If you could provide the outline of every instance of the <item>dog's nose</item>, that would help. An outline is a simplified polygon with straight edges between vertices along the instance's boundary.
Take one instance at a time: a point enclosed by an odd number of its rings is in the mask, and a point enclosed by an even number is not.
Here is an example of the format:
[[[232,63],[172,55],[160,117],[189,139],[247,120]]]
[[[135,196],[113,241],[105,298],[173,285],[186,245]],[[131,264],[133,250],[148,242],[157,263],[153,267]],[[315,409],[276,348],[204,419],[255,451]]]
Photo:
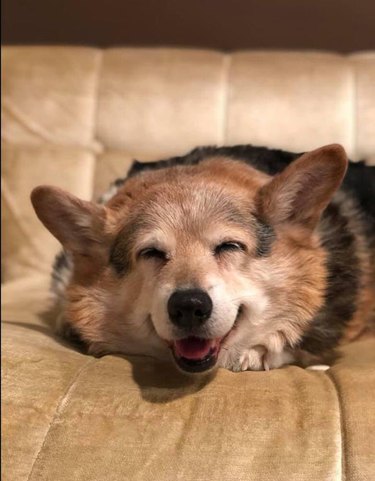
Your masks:
[[[168,312],[172,323],[181,328],[189,328],[198,327],[206,321],[210,317],[213,306],[210,296],[204,291],[197,289],[190,289],[188,290],[183,290],[175,291],[168,300]]]

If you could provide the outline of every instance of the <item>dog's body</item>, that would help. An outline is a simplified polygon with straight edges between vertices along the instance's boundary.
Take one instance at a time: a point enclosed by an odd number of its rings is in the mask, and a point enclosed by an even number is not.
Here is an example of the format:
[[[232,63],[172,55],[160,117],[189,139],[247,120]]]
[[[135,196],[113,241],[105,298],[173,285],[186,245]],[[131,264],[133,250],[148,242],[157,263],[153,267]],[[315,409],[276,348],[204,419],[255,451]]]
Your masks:
[[[43,187],[35,189],[32,198],[38,216],[66,248],[55,263],[53,287],[58,296],[63,314],[59,329],[79,336],[94,355],[116,352],[170,358],[170,350],[179,367],[187,372],[202,372],[218,366],[234,370],[262,370],[296,362],[305,365],[330,361],[340,344],[371,333],[373,329],[375,296],[375,168],[352,163],[339,190],[347,165],[346,156],[340,146],[329,146],[304,155],[247,146],[197,149],[186,156],[148,164],[135,163],[127,177],[116,181],[101,201],[103,205],[81,201],[55,188]]]

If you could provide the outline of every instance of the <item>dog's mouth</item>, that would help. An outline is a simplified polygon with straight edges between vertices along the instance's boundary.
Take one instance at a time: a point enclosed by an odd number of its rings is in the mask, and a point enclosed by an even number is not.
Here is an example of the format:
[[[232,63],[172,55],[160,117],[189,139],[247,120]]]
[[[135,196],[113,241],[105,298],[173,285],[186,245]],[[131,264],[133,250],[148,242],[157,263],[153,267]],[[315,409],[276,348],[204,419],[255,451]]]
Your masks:
[[[172,351],[176,364],[184,371],[192,373],[198,373],[206,371],[214,367],[217,361],[218,355],[220,348],[221,339],[206,339],[193,336],[188,337],[180,340],[173,341],[172,346]]]
[[[222,337],[214,339],[210,339],[193,336],[189,336],[182,339],[170,341],[166,341],[171,349],[175,361],[178,367],[183,371],[191,373],[201,373],[210,370],[216,365],[221,347],[231,334],[236,329],[238,322],[243,310],[242,306],[240,306],[234,323],[231,329]]]

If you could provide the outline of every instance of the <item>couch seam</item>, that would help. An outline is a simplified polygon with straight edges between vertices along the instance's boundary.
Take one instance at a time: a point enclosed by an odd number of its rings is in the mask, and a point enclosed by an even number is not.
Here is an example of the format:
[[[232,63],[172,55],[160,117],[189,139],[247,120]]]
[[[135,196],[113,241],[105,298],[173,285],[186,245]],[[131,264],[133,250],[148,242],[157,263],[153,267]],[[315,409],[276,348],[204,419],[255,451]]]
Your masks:
[[[99,99],[100,85],[102,76],[102,72],[104,60],[104,56],[105,52],[103,49],[99,49],[99,54],[97,68],[97,72],[96,79],[94,87],[94,101],[95,99],[93,110],[92,141],[96,143],[100,144],[101,150],[102,150],[104,146],[97,136],[98,130],[98,123]]]
[[[344,414],[343,406],[342,397],[341,391],[337,382],[333,374],[330,369],[326,371],[327,377],[331,382],[334,388],[336,394],[338,406],[339,421],[340,425],[341,447],[341,481],[345,481],[347,478],[347,470],[346,441],[347,437],[346,434]]]
[[[357,110],[358,106],[357,91],[357,76],[356,67],[353,62],[349,62],[350,68],[350,89],[351,125],[351,144],[352,156],[357,160],[359,160],[359,157],[357,149],[358,147],[358,134],[357,130],[358,124],[357,117],[358,113]]]
[[[100,85],[102,76],[102,70],[104,59],[105,50],[101,49],[98,51],[97,70],[95,82],[93,89],[94,101],[92,116],[92,140],[93,144],[97,147],[94,153],[93,162],[91,172],[91,186],[90,184],[91,193],[90,198],[93,198],[95,183],[96,174],[98,166],[98,155],[102,154],[104,149],[104,145],[98,138],[98,122],[99,100]]]
[[[4,113],[8,113],[9,116],[16,121],[27,131],[32,135],[44,141],[44,143],[49,143],[53,144],[56,140],[54,136],[47,130],[40,126],[37,122],[33,122],[26,114],[19,109],[4,95],[4,97],[2,100],[2,104]]]
[[[46,444],[48,436],[53,426],[60,415],[69,397],[79,378],[84,371],[88,367],[92,364],[98,360],[95,358],[87,361],[84,365],[79,368],[64,393],[60,398],[45,435],[39,450],[38,451],[30,470],[27,481],[31,480],[36,465]]]
[[[229,84],[230,77],[230,73],[232,62],[232,54],[225,54],[223,60],[222,69],[223,67],[222,76],[222,90],[223,88],[222,97],[222,101],[221,114],[222,118],[221,123],[221,144],[225,146],[227,136],[228,118],[229,96],[230,82]]]

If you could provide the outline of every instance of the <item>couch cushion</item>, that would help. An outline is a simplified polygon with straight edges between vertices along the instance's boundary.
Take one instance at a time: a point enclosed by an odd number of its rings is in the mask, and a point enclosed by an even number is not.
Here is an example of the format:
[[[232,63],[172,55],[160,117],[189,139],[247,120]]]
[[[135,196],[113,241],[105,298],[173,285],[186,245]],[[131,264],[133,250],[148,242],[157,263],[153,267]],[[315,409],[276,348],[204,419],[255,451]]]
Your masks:
[[[349,57],[353,67],[353,114],[352,114],[355,125],[354,134],[355,149],[356,155],[360,158],[367,158],[375,154],[375,94],[375,52],[365,52],[363,53],[355,54]],[[375,158],[372,158],[372,165],[375,165]]]
[[[49,184],[56,185],[84,198],[90,198],[92,194],[95,161],[91,152],[87,149],[62,147],[49,145],[30,147],[11,145],[4,145],[2,151],[3,155],[2,170],[2,243],[4,259],[2,265],[2,279],[8,281],[35,273],[50,273],[54,256],[60,248],[59,244],[45,228],[38,219],[33,210],[30,200],[31,189],[39,184]]]
[[[97,159],[94,179],[93,192],[94,192],[93,197],[97,198],[108,190],[111,183],[117,179],[126,176],[133,162],[134,158],[130,155],[123,151],[107,150],[100,154]]]
[[[45,182],[58,185],[84,197],[93,192],[98,195],[113,178],[111,174],[122,175],[134,157],[145,161],[184,153],[201,144],[217,144],[250,143],[301,151],[330,142],[342,142],[353,158],[373,155],[375,150],[373,127],[375,120],[375,102],[373,85],[375,81],[375,54],[370,52],[348,56],[313,52],[240,52],[228,54],[213,51],[184,49],[116,48],[103,50],[79,47],[5,47],[2,51],[3,60],[2,79],[3,91],[2,120],[4,200],[3,235],[5,261],[2,276],[3,281],[19,278],[37,270],[45,272],[58,246],[36,220],[28,200],[29,193],[35,185]]]
[[[143,156],[154,156],[177,155],[198,145],[223,142],[222,134],[223,112],[223,83],[226,79],[223,76],[224,55],[213,51],[170,49],[143,49],[120,48],[107,50],[104,54],[98,100],[97,137],[107,148],[136,152]]]
[[[79,47],[25,47],[10,47],[2,49],[2,60],[3,64],[2,77],[3,96],[2,103],[2,118],[3,126],[2,137],[7,143],[29,145],[49,144],[86,147],[95,147],[93,136],[95,131],[94,119],[101,52],[95,49]]]
[[[352,96],[353,81],[351,64],[344,57],[327,53],[281,52],[244,52],[233,55],[230,73],[226,135],[227,143],[231,144],[252,142],[256,145],[271,145],[272,147],[299,152],[313,149],[323,145],[336,142],[344,144],[350,156],[354,154],[353,136],[354,126]]]
[[[373,449],[375,441],[375,423],[373,405],[373,394],[375,387],[375,341],[366,341],[348,346],[343,351],[343,358],[328,372],[317,372],[290,367],[268,372],[248,372],[236,374],[221,369],[210,383],[199,377],[182,377],[171,367],[150,359],[135,357],[127,359],[111,356],[95,359],[79,353],[53,337],[38,313],[46,307],[48,278],[34,277],[27,280],[11,282],[3,290],[3,364],[4,368],[3,471],[5,481],[92,480],[120,481],[127,479],[143,481],[151,480],[166,481],[177,479],[188,481],[210,479],[255,481],[260,479],[293,481],[308,480],[370,480],[375,468]]]

